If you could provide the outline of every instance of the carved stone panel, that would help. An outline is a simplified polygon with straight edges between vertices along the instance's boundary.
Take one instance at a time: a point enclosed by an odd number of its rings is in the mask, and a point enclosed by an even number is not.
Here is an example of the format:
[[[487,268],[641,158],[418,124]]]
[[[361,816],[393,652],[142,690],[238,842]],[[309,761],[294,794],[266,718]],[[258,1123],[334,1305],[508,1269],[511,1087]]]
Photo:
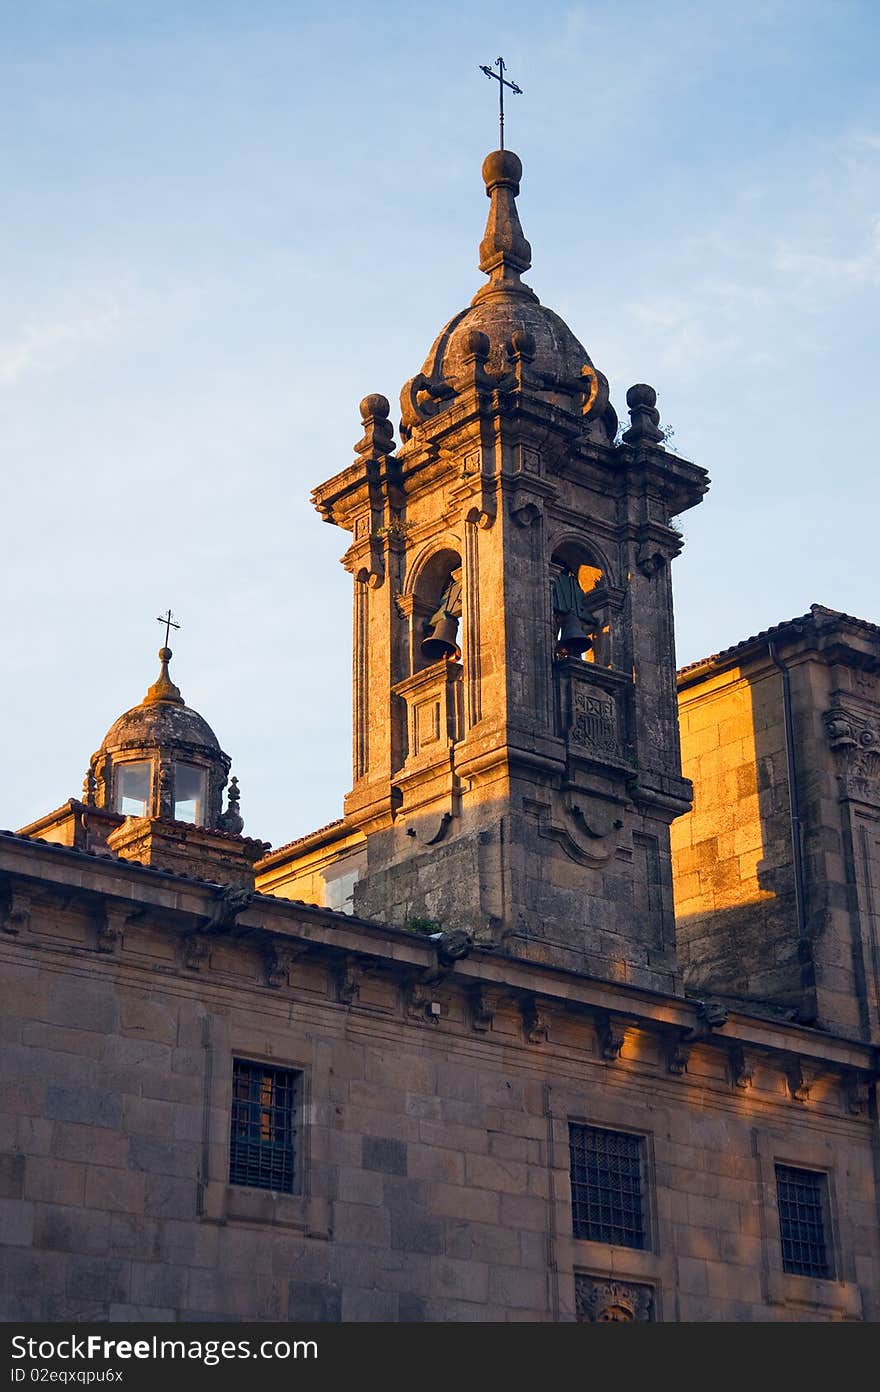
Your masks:
[[[620,751],[617,735],[617,716],[614,698],[609,694],[591,690],[584,685],[573,692],[572,722],[568,736],[572,744],[581,746],[590,751],[606,752],[618,755]]]
[[[655,1317],[654,1289],[650,1285],[626,1281],[599,1278],[576,1272],[575,1279],[576,1322],[653,1322]]]

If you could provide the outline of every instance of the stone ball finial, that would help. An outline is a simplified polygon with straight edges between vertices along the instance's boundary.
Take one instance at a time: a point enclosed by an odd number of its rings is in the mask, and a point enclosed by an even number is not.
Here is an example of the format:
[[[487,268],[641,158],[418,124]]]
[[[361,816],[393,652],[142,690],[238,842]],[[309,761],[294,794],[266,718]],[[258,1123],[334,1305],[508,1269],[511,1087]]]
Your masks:
[[[362,421],[366,423],[372,418],[387,419],[390,413],[390,404],[387,398],[378,393],[372,393],[364,397],[360,403],[359,409]]]
[[[626,401],[629,408],[643,407],[652,408],[656,407],[657,394],[654,388],[647,384],[639,383],[632,386],[627,390]]]
[[[486,186],[487,194],[491,195],[492,189],[502,183],[512,185],[516,195],[519,191],[519,184],[522,177],[522,164],[518,156],[510,150],[496,150],[487,155],[482,166],[482,176]]]

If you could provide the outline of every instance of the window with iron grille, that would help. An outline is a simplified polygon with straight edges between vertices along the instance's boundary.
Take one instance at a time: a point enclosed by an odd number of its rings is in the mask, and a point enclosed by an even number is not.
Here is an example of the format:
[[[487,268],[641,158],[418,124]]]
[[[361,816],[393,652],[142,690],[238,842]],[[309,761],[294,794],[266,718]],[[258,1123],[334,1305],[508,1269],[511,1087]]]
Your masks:
[[[282,1192],[294,1192],[296,1176],[295,1151],[295,1116],[300,1074],[292,1070],[236,1059],[233,1063],[233,1087],[230,1144],[230,1183]]]
[[[778,1164],[775,1168],[783,1266],[784,1272],[827,1279],[833,1276],[829,1244],[827,1174]]]
[[[610,1244],[642,1249],[648,1245],[645,1208],[643,1195],[644,1141],[640,1136],[573,1123],[569,1126],[573,1232],[575,1237]]]

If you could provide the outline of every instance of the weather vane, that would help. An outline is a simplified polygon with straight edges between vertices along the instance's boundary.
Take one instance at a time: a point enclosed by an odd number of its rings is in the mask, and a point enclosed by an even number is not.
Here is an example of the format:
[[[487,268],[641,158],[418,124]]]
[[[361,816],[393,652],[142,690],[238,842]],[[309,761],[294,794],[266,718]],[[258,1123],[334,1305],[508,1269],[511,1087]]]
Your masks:
[[[506,68],[503,58],[499,57],[494,65],[479,65],[481,69],[486,75],[499,82],[499,105],[500,149],[504,150],[504,88],[508,87],[513,94],[522,94],[522,89],[515,83],[507,80],[504,76]],[[493,71],[496,66],[498,71]]]
[[[157,616],[157,621],[165,625],[166,632],[165,635],[165,649],[169,646],[170,629],[180,630],[181,625],[174,621],[171,609],[169,608],[165,616]]]

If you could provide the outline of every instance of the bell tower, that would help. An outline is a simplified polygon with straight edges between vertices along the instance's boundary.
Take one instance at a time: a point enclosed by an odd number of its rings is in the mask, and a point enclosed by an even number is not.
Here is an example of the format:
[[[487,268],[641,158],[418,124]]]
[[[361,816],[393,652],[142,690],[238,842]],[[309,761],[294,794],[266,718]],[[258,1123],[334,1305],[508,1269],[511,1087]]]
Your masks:
[[[620,435],[606,380],[567,326],[521,279],[532,263],[516,205],[522,169],[515,153],[498,149],[482,165],[490,209],[478,262],[488,281],[439,334],[422,368],[402,389],[399,446],[395,447],[388,400],[373,394],[361,402],[362,430],[353,465],[313,492],[320,514],[353,536],[343,561],[354,581],[354,769],[341,830],[347,849],[360,842],[352,908],[364,916],[412,926],[458,926],[510,953],[664,990],[676,984],[668,824],[691,805],[691,788],[680,771],[670,563],[683,544],[670,520],[700,501],[709,481],[704,470],[665,450],[653,388],[637,384],[627,394],[631,425]]]

